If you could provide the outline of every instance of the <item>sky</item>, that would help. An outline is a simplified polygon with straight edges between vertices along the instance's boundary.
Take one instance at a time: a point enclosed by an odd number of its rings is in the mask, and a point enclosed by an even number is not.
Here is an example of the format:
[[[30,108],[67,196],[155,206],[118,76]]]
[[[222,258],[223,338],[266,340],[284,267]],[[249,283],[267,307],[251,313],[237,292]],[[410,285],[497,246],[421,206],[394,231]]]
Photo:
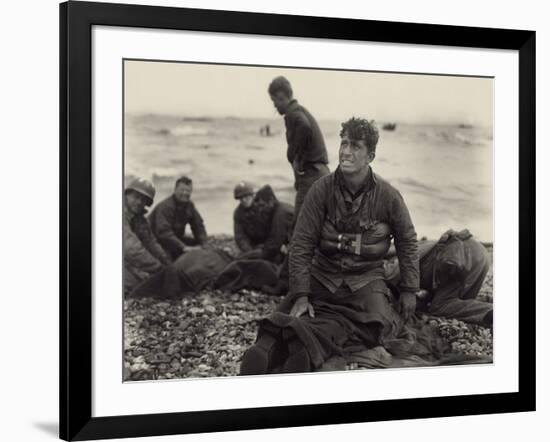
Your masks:
[[[126,60],[125,65],[125,111],[131,113],[154,113],[186,116],[272,118],[278,117],[266,91],[270,82],[277,75],[284,75],[291,82],[295,98],[313,113],[317,119],[340,120],[355,116],[384,121],[431,124],[458,124],[463,123],[491,127],[493,119],[493,78],[460,77],[431,75],[361,72],[290,68],[201,64],[176,62],[134,61]]]

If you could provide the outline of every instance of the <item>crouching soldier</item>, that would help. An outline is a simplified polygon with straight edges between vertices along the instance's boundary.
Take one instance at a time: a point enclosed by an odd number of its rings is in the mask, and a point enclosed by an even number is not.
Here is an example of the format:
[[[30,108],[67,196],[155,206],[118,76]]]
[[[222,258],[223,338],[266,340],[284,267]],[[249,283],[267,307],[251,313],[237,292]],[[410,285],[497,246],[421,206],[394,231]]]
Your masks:
[[[252,184],[245,182],[241,182],[234,188],[234,197],[240,202],[234,212],[234,230],[235,240],[240,250],[248,257],[256,257],[280,264],[284,259],[294,213],[293,207],[283,202],[278,201],[272,189],[269,185],[264,186],[255,193]]]
[[[452,318],[488,327],[492,326],[493,316],[493,303],[476,299],[490,267],[490,260],[488,251],[477,239],[466,229],[459,232],[452,230],[445,232],[438,241],[419,241],[420,269],[420,287],[424,290],[426,295],[421,304],[424,310],[433,315]],[[396,258],[392,257],[386,264],[386,278],[390,284],[398,284],[400,276]]]
[[[301,372],[319,369],[330,356],[344,354],[346,345],[359,345],[369,348],[381,345],[391,352],[404,323],[415,312],[419,278],[417,236],[406,205],[400,193],[387,182],[373,172],[370,163],[374,160],[379,131],[372,121],[353,118],[342,125],[338,167],[336,171],[316,181],[307,194],[297,220],[290,249],[290,292],[282,303],[284,307],[273,313],[261,322],[257,341],[243,356],[240,370],[241,374],[259,374],[271,372],[278,364],[283,372]],[[394,238],[401,273],[400,298],[394,301],[384,279],[384,257],[388,250],[390,235]]]
[[[192,180],[185,176],[183,176],[176,181],[173,194],[157,204],[150,215],[149,220],[153,231],[159,242],[169,255],[175,260],[183,253],[203,245],[207,242],[207,236],[203,220],[200,214],[191,200],[191,196],[193,188]],[[186,225],[190,225],[193,238],[185,237]]]
[[[153,204],[155,189],[151,182],[144,179],[138,178],[130,183],[125,190],[124,219],[124,253],[125,273],[124,277],[125,287],[125,295],[129,294],[135,287],[161,270],[166,265],[170,264],[171,260],[157,241],[145,217],[146,207]]]

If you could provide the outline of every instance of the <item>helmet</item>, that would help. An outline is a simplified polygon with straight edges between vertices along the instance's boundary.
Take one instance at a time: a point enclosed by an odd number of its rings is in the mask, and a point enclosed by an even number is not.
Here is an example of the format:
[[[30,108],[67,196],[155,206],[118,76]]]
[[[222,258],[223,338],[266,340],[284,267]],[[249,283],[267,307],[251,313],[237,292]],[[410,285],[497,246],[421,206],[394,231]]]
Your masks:
[[[149,181],[145,179],[141,178],[136,178],[126,187],[125,192],[132,190],[137,192],[147,197],[148,201],[148,205],[152,205],[156,191],[154,185]]]
[[[254,192],[253,185],[247,182],[243,181],[239,183],[238,183],[234,189],[234,197],[235,199],[239,199],[243,197],[248,195],[252,195]]]

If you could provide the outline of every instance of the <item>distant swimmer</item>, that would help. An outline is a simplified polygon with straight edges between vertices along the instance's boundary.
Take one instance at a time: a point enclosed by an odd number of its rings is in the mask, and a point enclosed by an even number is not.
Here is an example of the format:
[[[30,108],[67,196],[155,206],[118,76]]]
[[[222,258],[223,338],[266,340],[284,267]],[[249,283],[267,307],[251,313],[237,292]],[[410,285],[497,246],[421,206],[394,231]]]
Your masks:
[[[270,125],[268,124],[264,125],[263,124],[260,128],[260,135],[263,136],[267,136],[267,137],[271,136],[271,132]]]

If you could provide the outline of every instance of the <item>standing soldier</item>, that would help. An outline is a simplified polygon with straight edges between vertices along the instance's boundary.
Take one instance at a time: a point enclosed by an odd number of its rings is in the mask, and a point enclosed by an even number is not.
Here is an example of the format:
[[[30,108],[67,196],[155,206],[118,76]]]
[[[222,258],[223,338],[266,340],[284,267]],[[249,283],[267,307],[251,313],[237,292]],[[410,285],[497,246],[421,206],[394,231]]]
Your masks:
[[[290,82],[283,76],[278,76],[272,80],[268,88],[268,92],[273,103],[279,114],[284,116],[287,144],[287,159],[292,167],[295,181],[294,186],[296,191],[292,229],[295,226],[305,197],[314,182],[320,178],[330,173],[328,166],[328,155],[322,133],[316,120],[308,110],[299,104],[293,96],[293,92]],[[278,285],[266,291],[275,295],[285,294],[288,289],[288,256],[282,266]],[[292,231],[289,234],[289,243]]]
[[[129,294],[136,286],[161,270],[166,265],[170,264],[171,260],[156,240],[145,217],[146,207],[153,204],[155,189],[151,182],[144,179],[138,178],[130,183],[125,189],[124,220],[124,232],[125,294]]]
[[[321,177],[329,174],[327,152],[323,136],[317,122],[308,110],[299,104],[293,97],[293,92],[289,81],[284,76],[278,76],[270,84],[268,90],[271,99],[279,114],[284,115],[287,143],[287,158],[293,169],[295,180],[296,195],[294,209],[294,225],[297,218],[306,194],[314,182]]]
[[[203,220],[191,199],[192,190],[193,190],[192,180],[186,176],[182,176],[176,181],[174,193],[156,205],[149,217],[152,229],[159,242],[163,247],[171,256],[175,260],[184,252],[205,244],[207,240],[207,236]],[[184,237],[186,228],[189,223],[194,238]]]

